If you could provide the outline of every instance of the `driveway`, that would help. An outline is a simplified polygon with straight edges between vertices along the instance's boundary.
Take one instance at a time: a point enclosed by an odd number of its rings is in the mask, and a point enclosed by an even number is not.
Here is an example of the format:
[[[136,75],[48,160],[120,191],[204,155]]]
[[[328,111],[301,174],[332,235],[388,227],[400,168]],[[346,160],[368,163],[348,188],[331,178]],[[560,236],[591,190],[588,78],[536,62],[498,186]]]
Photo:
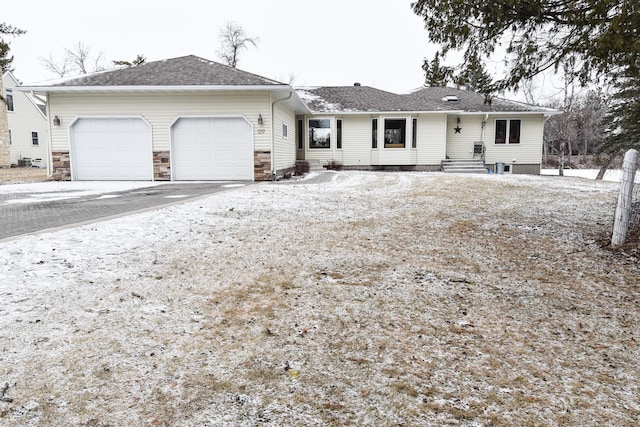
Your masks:
[[[109,191],[90,194],[79,190],[61,191],[41,191],[36,185],[34,190],[15,192],[7,191],[8,186],[0,194],[0,240],[26,234],[99,220],[183,202],[218,192],[253,184],[252,182],[236,182],[170,183],[121,191]],[[45,183],[42,190],[46,189]]]

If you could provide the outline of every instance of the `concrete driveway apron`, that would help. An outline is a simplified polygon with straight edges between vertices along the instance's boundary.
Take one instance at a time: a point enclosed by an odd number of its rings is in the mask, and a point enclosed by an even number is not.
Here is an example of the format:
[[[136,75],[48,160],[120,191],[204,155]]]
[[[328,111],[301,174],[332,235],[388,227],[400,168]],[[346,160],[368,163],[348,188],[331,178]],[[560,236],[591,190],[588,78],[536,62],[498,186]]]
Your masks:
[[[117,192],[79,196],[74,198],[72,195],[60,200],[55,200],[55,193],[51,193],[51,198],[40,201],[33,198],[34,193],[0,194],[0,240],[27,234],[105,219],[192,200],[211,194],[252,184],[252,182],[236,182],[174,183]],[[23,199],[30,199],[27,203]]]

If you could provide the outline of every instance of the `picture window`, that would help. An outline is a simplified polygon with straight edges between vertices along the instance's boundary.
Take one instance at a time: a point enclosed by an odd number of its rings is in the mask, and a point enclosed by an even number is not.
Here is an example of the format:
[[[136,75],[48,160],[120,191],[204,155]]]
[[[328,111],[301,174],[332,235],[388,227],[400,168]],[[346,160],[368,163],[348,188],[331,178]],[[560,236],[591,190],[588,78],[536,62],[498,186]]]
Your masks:
[[[309,149],[330,149],[330,138],[331,130],[330,119],[312,119],[308,121],[309,131],[308,130],[309,138]]]
[[[406,119],[385,119],[384,138],[384,148],[405,148],[406,140]]]

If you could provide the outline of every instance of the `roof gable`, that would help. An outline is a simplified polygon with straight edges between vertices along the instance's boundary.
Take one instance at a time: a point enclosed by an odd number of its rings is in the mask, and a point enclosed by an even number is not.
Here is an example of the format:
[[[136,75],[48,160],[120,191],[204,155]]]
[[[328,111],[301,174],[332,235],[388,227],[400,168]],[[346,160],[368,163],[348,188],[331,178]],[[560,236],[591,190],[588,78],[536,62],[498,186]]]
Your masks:
[[[196,56],[191,55],[182,57],[146,63],[135,66],[108,71],[95,73],[69,79],[53,84],[54,87],[94,87],[125,86],[275,86],[286,86],[286,84]]]

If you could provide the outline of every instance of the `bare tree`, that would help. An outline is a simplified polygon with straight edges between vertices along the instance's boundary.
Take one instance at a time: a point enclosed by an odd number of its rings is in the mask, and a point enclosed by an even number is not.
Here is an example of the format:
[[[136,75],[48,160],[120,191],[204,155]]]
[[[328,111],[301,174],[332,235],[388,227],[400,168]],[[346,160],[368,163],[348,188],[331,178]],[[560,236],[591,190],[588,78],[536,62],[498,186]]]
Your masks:
[[[65,54],[63,58],[59,59],[55,59],[51,53],[46,57],[41,57],[40,60],[45,69],[54,73],[61,77],[70,74],[84,74],[106,70],[102,53],[100,53],[96,56],[91,56],[91,49],[82,42],[78,42],[74,47],[65,49]]]
[[[71,70],[71,63],[70,59],[68,55],[66,55],[62,58],[60,60],[56,60],[51,53],[46,57],[40,57],[40,61],[42,65],[46,70],[51,72],[55,74],[61,78],[68,74]]]
[[[91,53],[91,49],[82,42],[78,42],[72,49],[66,49],[66,53],[69,57],[77,70],[82,74],[99,71],[104,71],[106,68],[103,63],[102,53],[99,53],[96,57],[92,58]],[[92,67],[90,69],[89,67],[91,63]]]
[[[259,37],[249,37],[244,30],[239,24],[232,22],[227,22],[223,28],[219,31],[219,39],[221,44],[221,48],[217,53],[219,58],[223,60],[228,65],[234,68],[236,67],[239,60],[239,55],[241,51],[246,49],[252,44],[255,48],[259,40]]]

